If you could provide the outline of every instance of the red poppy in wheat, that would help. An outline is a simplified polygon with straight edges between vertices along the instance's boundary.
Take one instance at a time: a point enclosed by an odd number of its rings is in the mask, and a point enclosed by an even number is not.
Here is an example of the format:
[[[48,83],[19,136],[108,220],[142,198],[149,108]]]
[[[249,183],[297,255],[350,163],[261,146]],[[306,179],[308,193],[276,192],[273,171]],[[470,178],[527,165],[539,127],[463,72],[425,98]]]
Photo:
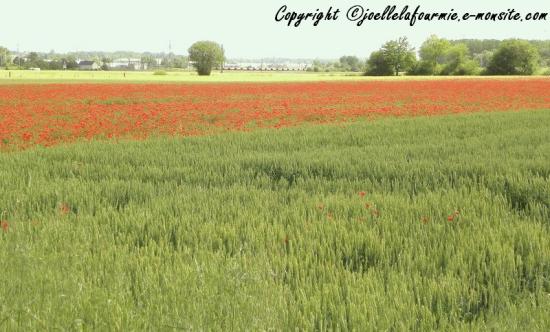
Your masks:
[[[364,196],[365,198],[366,192],[365,191],[361,191],[360,193],[359,191],[359,196],[363,198]]]
[[[455,218],[459,216],[460,213],[459,210],[455,210],[452,214],[447,217],[447,220],[450,222],[454,221]]]
[[[62,205],[61,203],[60,209],[60,213],[66,215],[64,214],[68,214],[70,211],[70,206],[69,208],[68,204],[64,203]]]
[[[9,223],[6,221],[2,221],[0,222],[0,226],[5,234],[6,233],[7,233],[9,229]]]

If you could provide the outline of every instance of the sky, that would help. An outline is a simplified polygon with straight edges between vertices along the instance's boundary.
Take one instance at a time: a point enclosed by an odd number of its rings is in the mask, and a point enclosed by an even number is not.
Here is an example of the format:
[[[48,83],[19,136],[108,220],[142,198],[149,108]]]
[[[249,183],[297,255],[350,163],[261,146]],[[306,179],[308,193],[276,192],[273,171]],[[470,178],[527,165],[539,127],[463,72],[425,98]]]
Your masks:
[[[13,50],[46,52],[91,51],[111,51],[124,50],[142,52],[167,52],[171,41],[172,51],[177,54],[186,54],[189,46],[197,40],[212,40],[222,44],[228,58],[257,58],[268,57],[332,59],[345,55],[366,57],[388,40],[406,36],[416,48],[431,34],[450,39],[470,38],[493,39],[519,38],[534,39],[550,39],[550,19],[540,22],[420,22],[411,28],[407,22],[367,22],[360,28],[346,18],[345,12],[354,5],[360,5],[373,11],[381,11],[388,5],[420,7],[425,11],[436,12],[454,10],[458,12],[504,11],[513,8],[521,12],[550,12],[550,1],[534,0],[512,1],[508,0],[496,1],[467,0],[457,1],[431,0],[427,1],[379,0],[244,0],[222,1],[203,0],[199,1],[169,0],[142,1],[122,0],[97,0],[91,1],[69,0],[28,0],[24,1],[2,1],[0,20],[0,45]],[[283,22],[275,22],[275,14],[282,5],[287,5],[288,11],[305,12],[325,11],[330,7],[339,8],[341,12],[337,21],[321,21],[316,28],[309,22],[305,22],[299,27],[289,27]]]

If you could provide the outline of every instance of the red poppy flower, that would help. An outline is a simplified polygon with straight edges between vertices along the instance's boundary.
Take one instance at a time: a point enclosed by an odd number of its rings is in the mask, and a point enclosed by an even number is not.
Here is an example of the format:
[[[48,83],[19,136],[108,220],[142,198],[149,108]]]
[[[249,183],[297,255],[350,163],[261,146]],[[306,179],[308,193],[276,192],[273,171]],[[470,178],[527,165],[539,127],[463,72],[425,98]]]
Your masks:
[[[60,209],[60,213],[63,214],[68,214],[70,212],[70,208],[68,204],[64,203],[62,205],[61,203]]]
[[[7,233],[9,229],[9,224],[6,220],[0,222],[0,226],[5,234],[6,233]]]

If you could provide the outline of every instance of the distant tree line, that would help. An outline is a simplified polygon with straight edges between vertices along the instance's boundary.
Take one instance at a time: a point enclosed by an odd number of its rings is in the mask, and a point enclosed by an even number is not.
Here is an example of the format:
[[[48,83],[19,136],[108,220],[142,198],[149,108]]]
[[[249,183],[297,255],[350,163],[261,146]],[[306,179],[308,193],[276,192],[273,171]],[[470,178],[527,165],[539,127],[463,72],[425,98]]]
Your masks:
[[[416,51],[405,37],[389,41],[382,45],[379,50],[373,51],[366,61],[362,60],[355,56],[344,56],[336,61],[328,61],[314,60],[310,71],[321,72],[362,72],[366,75],[375,76],[408,75],[524,75],[543,74],[550,75],[550,41],[532,41],[515,39],[505,40],[479,40],[475,39],[449,40],[432,35]]]
[[[336,61],[328,61],[314,60],[312,66],[307,70],[318,72],[352,72],[375,76],[406,75],[531,75],[540,73],[550,75],[550,40],[522,40],[518,39],[500,40],[483,40],[473,39],[449,40],[432,35],[416,50],[404,36],[384,43],[379,50],[372,52],[366,61],[352,55],[343,56]],[[200,75],[209,75],[213,68],[223,68],[225,57],[223,48],[220,44],[209,41],[198,41],[188,49],[188,56],[161,53],[111,52],[74,52],[66,54],[58,54],[53,51],[46,53],[31,52],[23,58],[11,57],[8,49],[0,46],[0,67],[11,68],[36,68],[53,70],[78,69],[77,59],[92,60],[99,64],[103,70],[108,70],[112,62],[118,58],[129,58],[138,59],[149,68],[187,68],[192,64]]]
[[[55,53],[53,50],[48,53],[31,52],[22,57],[16,56],[11,57],[8,49],[0,46],[0,67],[4,68],[19,69],[39,68],[43,70],[71,70],[78,69],[78,60],[90,60],[95,62],[100,65],[102,70],[108,70],[111,63],[117,59],[138,59],[149,68],[178,69],[188,68],[189,64],[188,56],[178,55],[171,53],[166,54],[164,53],[157,54],[146,52],[147,53],[125,52],[74,52],[63,54]]]
[[[405,37],[386,42],[379,50],[372,53],[366,63],[365,74],[376,76],[407,74],[405,75],[533,75],[550,64],[550,41],[531,41],[515,39],[501,41],[493,40],[466,40],[452,41],[432,35],[421,45],[417,53]],[[544,73],[549,74],[548,70]]]
[[[348,56],[343,56],[337,61],[330,61],[314,60],[312,66],[307,71],[322,72],[360,72],[364,71],[364,61],[360,60],[357,56],[346,55]]]

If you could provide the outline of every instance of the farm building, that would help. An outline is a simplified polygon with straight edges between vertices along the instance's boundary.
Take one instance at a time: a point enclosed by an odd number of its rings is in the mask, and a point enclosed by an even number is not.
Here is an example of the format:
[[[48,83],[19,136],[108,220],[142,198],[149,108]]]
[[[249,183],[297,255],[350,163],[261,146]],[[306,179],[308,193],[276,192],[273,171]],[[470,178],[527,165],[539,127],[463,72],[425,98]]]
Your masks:
[[[99,64],[94,61],[85,60],[78,62],[78,66],[80,70],[99,70],[100,68]]]
[[[141,63],[141,59],[133,58],[121,58],[113,60],[113,62],[109,63],[109,68],[115,70],[147,70],[148,67],[146,63]]]

